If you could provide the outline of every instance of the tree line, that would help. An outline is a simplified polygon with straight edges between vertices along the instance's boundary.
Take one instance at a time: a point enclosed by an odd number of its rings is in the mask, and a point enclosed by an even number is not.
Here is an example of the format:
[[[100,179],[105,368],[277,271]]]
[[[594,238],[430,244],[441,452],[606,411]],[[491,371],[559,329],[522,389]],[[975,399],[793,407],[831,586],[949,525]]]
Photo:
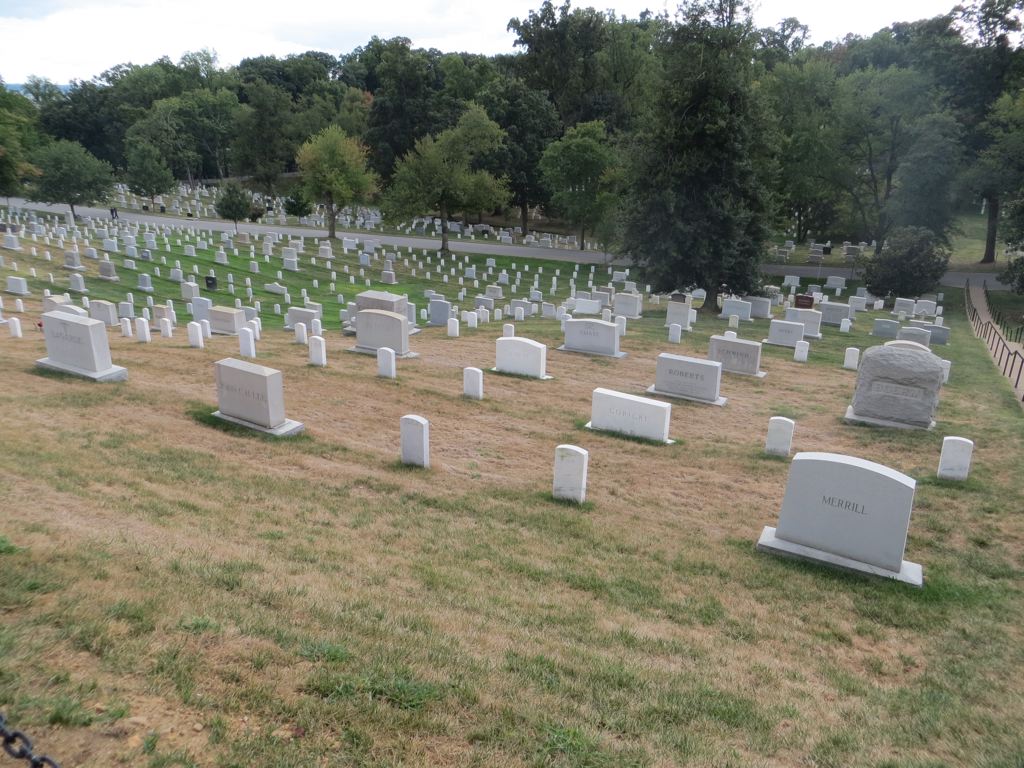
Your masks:
[[[37,192],[69,165],[85,167],[94,186],[115,171],[142,195],[161,194],[177,182],[245,176],[256,190],[278,192],[283,174],[299,172],[311,201],[326,206],[332,232],[338,209],[371,198],[391,217],[437,214],[446,228],[449,217],[512,212],[526,232],[531,208],[539,207],[616,252],[632,256],[660,290],[693,284],[749,290],[757,281],[757,264],[772,238],[867,241],[881,247],[898,229],[914,227],[946,242],[959,212],[985,207],[988,225],[984,262],[995,260],[997,236],[1024,240],[1024,60],[1018,40],[1023,0],[975,0],[934,18],[895,24],[874,34],[811,46],[806,27],[792,17],[771,28],[757,28],[740,0],[689,0],[672,16],[646,12],[635,18],[545,1],[525,18],[508,21],[516,53],[491,56],[414,48],[407,38],[378,39],[341,56],[321,52],[249,58],[223,69],[208,50],[142,65],[124,64],[64,89],[44,79],[30,77],[23,94],[0,92],[0,194],[20,194],[29,184]]]

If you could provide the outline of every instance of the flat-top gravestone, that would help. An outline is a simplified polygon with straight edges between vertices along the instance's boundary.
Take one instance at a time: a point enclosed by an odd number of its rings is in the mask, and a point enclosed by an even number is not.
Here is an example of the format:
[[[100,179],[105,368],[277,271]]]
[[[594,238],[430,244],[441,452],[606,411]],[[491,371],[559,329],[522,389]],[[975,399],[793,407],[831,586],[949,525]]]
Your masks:
[[[846,412],[845,420],[889,427],[929,429],[934,426],[934,417],[944,376],[943,367],[938,357],[925,349],[909,348],[897,346],[882,346],[867,349],[861,359],[853,402]]]
[[[735,298],[727,298],[723,300],[722,309],[719,319],[727,319],[734,315],[739,317],[740,321],[752,321],[751,315],[752,307],[750,302]]]
[[[552,379],[546,373],[546,345],[526,338],[513,336],[496,338],[496,365],[492,370],[496,372],[518,375],[545,380]]]
[[[213,415],[218,418],[274,436],[286,436],[298,434],[304,430],[304,424],[286,418],[285,414],[283,390],[283,374],[278,370],[241,360],[226,358],[215,363],[215,374],[219,409]]]
[[[668,437],[668,433],[671,414],[671,405],[647,398],[632,395],[598,387],[592,393],[592,419],[585,426],[589,429],[607,431],[668,444],[673,443]]]
[[[690,316],[691,304],[687,297],[686,301],[670,300],[667,307],[665,328],[670,327],[674,324],[679,325],[682,330],[686,331],[690,330]]]
[[[356,305],[357,311],[369,309],[374,309],[403,314],[407,313],[408,300],[405,296],[383,291],[373,290],[367,290],[356,295]]]
[[[409,324],[406,315],[382,310],[363,310],[356,314],[356,346],[348,351],[376,355],[379,348],[387,347],[395,351],[396,357],[405,358],[419,357],[418,353],[411,352],[409,348]]]
[[[619,292],[614,295],[613,302],[614,314],[632,319],[637,319],[641,318],[643,309],[643,298],[640,294]]]
[[[720,335],[712,335],[709,344],[708,359],[722,364],[722,369],[727,372],[763,378],[767,374],[760,370],[761,344],[756,342],[730,338]]]
[[[246,323],[244,310],[220,306],[214,306],[209,309],[209,320],[212,333],[216,334],[237,336]]]
[[[19,296],[26,296],[30,295],[27,285],[27,281],[25,278],[12,276],[8,276],[6,279],[6,291],[7,293]]]
[[[105,324],[99,320],[72,315],[58,310],[44,313],[42,317],[47,353],[47,357],[37,360],[36,365],[43,368],[71,374],[96,381],[122,381],[127,379],[127,369],[112,364]]]
[[[574,314],[601,314],[602,308],[601,302],[597,300],[586,298],[576,298],[574,305],[572,310]]]
[[[833,326],[840,326],[843,319],[852,319],[855,314],[848,304],[833,302],[827,302],[819,305],[822,316],[822,324]]]
[[[924,346],[930,345],[931,339],[931,332],[923,328],[909,326],[900,328],[896,337],[899,340],[913,341]]]
[[[804,323],[780,320],[772,320],[769,329],[769,337],[761,342],[764,344],[775,345],[787,347],[796,349],[796,344],[803,340],[804,332]]]
[[[791,322],[796,322],[803,323],[805,327],[804,332],[804,338],[817,339],[822,339],[820,328],[822,320],[822,312],[812,309],[807,309],[795,307],[791,307],[785,311],[785,320]]]
[[[564,323],[565,336],[563,345],[558,347],[559,351],[575,352],[621,358],[627,354],[619,350],[619,336],[618,329],[615,323],[594,319],[567,319]]]
[[[451,303],[442,298],[431,298],[428,307],[428,325],[438,327],[446,327],[451,316]]]
[[[92,300],[89,306],[89,316],[93,319],[99,320],[109,326],[117,326],[119,322],[116,305],[111,302],[102,300]]]
[[[872,330],[870,335],[880,338],[896,339],[900,329],[900,325],[898,321],[894,320],[889,320],[881,318],[876,318],[873,322]]]
[[[746,296],[743,300],[751,304],[751,317],[755,319],[771,319],[772,315],[771,311],[772,305],[772,300],[766,297]]]
[[[301,323],[305,325],[307,329],[311,328],[313,319],[320,319],[320,313],[313,309],[298,307],[289,307],[285,317],[283,328],[286,330],[293,330],[297,323]]]
[[[894,305],[891,315],[898,315],[902,313],[908,316],[913,316],[916,302],[912,299],[900,298],[895,298]]]
[[[760,550],[896,580],[922,587],[923,575],[921,565],[903,560],[916,485],[915,480],[891,468],[858,458],[829,453],[799,453],[793,459],[777,527],[765,526],[757,546]]]
[[[728,399],[720,396],[722,363],[666,353],[658,354],[656,366],[656,383],[647,389],[647,393],[688,400],[724,407]]]

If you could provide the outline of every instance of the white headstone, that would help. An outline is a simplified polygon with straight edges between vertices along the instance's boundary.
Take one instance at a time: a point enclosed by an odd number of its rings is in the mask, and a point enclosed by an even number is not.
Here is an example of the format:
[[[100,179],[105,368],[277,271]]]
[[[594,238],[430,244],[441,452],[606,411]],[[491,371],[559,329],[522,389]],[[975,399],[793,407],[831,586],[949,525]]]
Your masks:
[[[215,374],[219,409],[214,413],[216,417],[276,436],[296,435],[304,429],[301,423],[287,419],[285,415],[283,388],[283,377],[280,371],[253,363],[226,357],[215,363]]]
[[[429,421],[419,415],[406,415],[400,419],[401,462],[405,464],[419,466],[426,468],[430,467],[429,450]]]
[[[941,479],[960,481],[966,480],[969,474],[974,446],[973,441],[962,437],[946,436],[943,441],[937,476]]]
[[[308,363],[313,366],[320,367],[327,367],[327,361],[326,342],[323,337],[314,335],[308,338]]]
[[[916,485],[913,479],[891,468],[858,458],[829,453],[799,453],[793,458],[777,529],[766,525],[757,546],[761,550],[897,580],[916,586],[923,585],[923,573],[920,565],[903,560]]]
[[[112,364],[105,324],[99,320],[68,314],[58,310],[42,314],[43,330],[46,344],[47,356],[36,361],[37,366],[99,381],[121,381],[127,379],[127,369]]]
[[[770,417],[765,447],[766,454],[788,457],[791,451],[795,425],[793,420],[780,416]]]
[[[647,393],[721,406],[726,405],[727,399],[720,396],[722,364],[718,362],[666,353],[658,354],[656,366],[656,383],[647,389]]]
[[[669,444],[668,432],[672,405],[647,398],[640,397],[603,388],[598,388],[593,391],[591,420],[586,426],[591,429],[608,431]]]
[[[552,494],[555,499],[566,500],[581,504],[585,501],[589,458],[589,452],[576,446],[563,444],[556,447],[555,452],[553,472],[553,487]]]
[[[378,369],[377,376],[394,380],[397,376],[395,351],[387,347],[382,347],[377,350],[377,365]]]

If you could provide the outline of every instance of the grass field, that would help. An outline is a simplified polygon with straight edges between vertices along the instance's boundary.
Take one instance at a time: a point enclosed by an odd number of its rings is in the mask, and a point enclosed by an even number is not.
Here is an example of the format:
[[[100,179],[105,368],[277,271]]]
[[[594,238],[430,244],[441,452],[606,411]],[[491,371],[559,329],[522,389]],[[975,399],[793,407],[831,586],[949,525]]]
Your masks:
[[[961,294],[947,290],[945,304],[953,342],[939,352],[953,363],[933,432],[900,432],[844,425],[856,375],[841,368],[845,346],[871,346],[869,312],[848,336],[828,328],[803,366],[786,349],[764,347],[765,380],[725,375],[725,409],[673,402],[672,446],[654,446],[584,430],[594,386],[643,394],[661,350],[701,356],[726,323],[705,315],[679,346],[667,344],[663,307],[648,305],[644,320],[630,322],[621,361],[549,351],[547,383],[487,374],[483,402],[461,398],[462,367],[491,367],[500,326],[491,324],[449,340],[439,328],[412,337],[419,360],[400,361],[397,381],[378,379],[374,358],[346,353],[334,309],[326,310],[329,368],[307,367],[306,352],[268,318],[257,361],[284,371],[287,415],[307,424],[303,437],[276,441],[214,424],[213,361],[238,354],[237,339],[215,336],[204,351],[188,348],[183,330],[147,345],[110,333],[113,361],[129,369],[126,383],[98,385],[34,369],[45,345],[28,321],[23,340],[0,337],[0,710],[64,766],[526,766],[537,768],[637,766],[869,766],[880,768],[1019,765],[1023,756],[1024,633],[1024,416],[963,317]],[[924,564],[926,588],[917,590],[769,557],[753,550],[761,528],[776,522],[789,465],[762,453],[767,420],[777,414],[797,420],[795,450],[836,451],[887,464],[919,480],[906,558]],[[577,444],[591,451],[588,502],[580,508],[551,500],[551,461],[557,443]],[[413,412],[431,419],[432,470],[409,469],[397,463],[399,417]],[[976,440],[973,474],[965,484],[934,479],[942,437],[952,434]],[[562,339],[556,322],[537,319],[518,324],[517,333],[556,347]],[[66,286],[64,271],[20,253],[20,275],[30,264]],[[767,320],[742,327],[741,338],[767,337]],[[403,276],[399,289],[421,297],[424,284]],[[22,318],[38,316],[40,279]]]
[[[1003,253],[1004,243],[1000,240],[997,245],[997,255],[995,264],[979,264],[984,252],[986,229],[986,218],[978,214],[964,214],[957,219],[955,230],[951,235],[950,244],[951,257],[949,267],[950,271],[989,272],[998,273],[1006,268],[1006,259]],[[849,267],[842,253],[841,243],[822,263],[827,267]],[[808,265],[808,247],[799,245],[788,263],[792,265]],[[785,238],[780,238],[776,243],[781,245]]]

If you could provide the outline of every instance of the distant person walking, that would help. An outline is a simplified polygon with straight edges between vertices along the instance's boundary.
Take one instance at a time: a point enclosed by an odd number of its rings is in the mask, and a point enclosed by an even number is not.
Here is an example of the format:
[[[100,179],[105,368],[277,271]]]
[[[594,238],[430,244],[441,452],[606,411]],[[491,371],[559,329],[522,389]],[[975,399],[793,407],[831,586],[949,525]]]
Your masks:
[[[112,220],[116,220],[119,219],[118,212],[116,207],[111,207],[110,210],[110,215]]]

